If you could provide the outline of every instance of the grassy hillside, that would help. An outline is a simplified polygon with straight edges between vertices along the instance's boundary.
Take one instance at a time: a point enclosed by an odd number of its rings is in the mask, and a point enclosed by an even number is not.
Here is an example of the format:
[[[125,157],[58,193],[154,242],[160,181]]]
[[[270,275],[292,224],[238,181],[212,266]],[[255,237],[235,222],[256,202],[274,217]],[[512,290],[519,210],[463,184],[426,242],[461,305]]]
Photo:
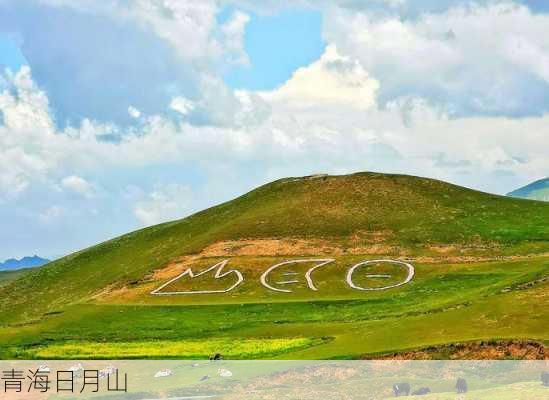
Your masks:
[[[509,193],[508,196],[512,197],[543,201],[549,202],[549,178],[539,180]]]
[[[1,293],[0,307],[20,306],[28,316],[36,315],[74,301],[80,301],[91,296],[106,286],[138,280],[176,257],[198,252],[208,245],[220,241],[247,238],[324,238],[343,247],[348,246],[351,237],[358,237],[358,241],[368,243],[372,233],[384,233],[383,244],[399,246],[402,250],[425,252],[428,245],[455,244],[471,252],[488,247],[491,253],[513,254],[549,250],[549,205],[512,199],[473,191],[434,180],[404,176],[364,173],[355,175],[314,179],[285,179],[263,186],[232,201],[204,211],[185,219],[140,230],[61,259],[19,280]]]
[[[27,273],[31,272],[33,268],[23,268],[25,269],[21,269],[10,271],[0,271],[0,287],[5,286],[21,277]]]
[[[237,353],[248,358],[284,356],[303,358],[350,357],[462,341],[495,338],[549,339],[546,326],[547,314],[546,279],[549,269],[549,204],[486,194],[434,180],[398,175],[363,173],[353,175],[283,179],[261,187],[233,200],[181,220],[144,229],[65,257],[0,288],[0,355],[7,357],[82,357],[92,341],[102,340],[106,348],[93,351],[104,356],[160,357],[159,348],[186,348],[195,351],[163,354],[167,357],[198,357],[237,340],[249,340]],[[248,280],[230,295],[155,297],[148,292],[178,273],[187,261],[205,267],[226,258],[241,269]],[[401,288],[378,292],[359,293],[346,291],[342,276],[351,263],[382,256],[412,259],[417,275],[412,283]],[[258,286],[259,274],[272,263],[308,255],[338,258],[331,267],[318,275],[320,292],[299,290],[287,297]],[[524,313],[533,306],[525,292],[537,296],[535,312]],[[488,307],[500,320],[485,319],[483,307]],[[447,327],[462,317],[465,322],[459,331]],[[356,335],[366,335],[370,340],[356,341]],[[411,328],[417,333],[411,337],[406,334]]]

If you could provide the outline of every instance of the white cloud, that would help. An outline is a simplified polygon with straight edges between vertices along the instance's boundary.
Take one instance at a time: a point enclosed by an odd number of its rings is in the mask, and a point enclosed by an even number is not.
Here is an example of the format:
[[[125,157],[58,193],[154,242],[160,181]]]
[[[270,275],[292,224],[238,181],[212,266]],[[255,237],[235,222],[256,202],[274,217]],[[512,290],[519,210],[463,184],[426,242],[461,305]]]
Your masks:
[[[234,64],[249,65],[249,59],[244,47],[244,35],[246,26],[250,20],[249,15],[240,11],[235,11],[229,20],[225,24],[221,26],[221,30],[224,36],[224,48],[230,57],[229,62]]]
[[[160,185],[144,199],[138,202],[134,208],[134,213],[137,219],[141,222],[143,226],[148,226],[184,217],[188,212],[192,195],[192,191],[189,187],[176,184]]]
[[[234,114],[234,124],[239,127],[243,128],[246,127],[251,128],[259,125],[268,119],[272,111],[272,108],[270,103],[264,99],[265,93],[263,95],[245,90],[236,90],[234,94],[238,102],[239,107]]]
[[[276,90],[263,94],[263,97],[271,101],[290,103],[294,106],[305,106],[322,104],[343,105],[363,109],[371,108],[375,103],[376,92],[379,86],[378,82],[370,77],[364,68],[355,60],[339,55],[334,45],[327,47],[320,59],[308,66],[298,69],[286,83]]]
[[[29,186],[29,182],[36,176],[41,176],[55,166],[55,160],[49,157],[40,144],[55,139],[53,122],[49,112],[49,103],[46,95],[35,86],[28,67],[24,66],[20,71],[15,74],[8,73],[6,77],[9,87],[0,93],[0,111],[3,117],[3,125],[0,125],[0,188],[4,196],[10,197],[24,190]]]
[[[190,113],[195,107],[194,103],[191,101],[182,96],[178,96],[174,98],[173,98],[170,104],[170,108],[174,110],[183,115],[186,115]]]
[[[48,224],[54,222],[64,215],[65,211],[63,207],[56,205],[48,208],[42,212],[40,213],[38,217],[41,222],[44,223]]]
[[[73,191],[85,197],[92,197],[94,193],[94,189],[92,185],[87,181],[79,176],[72,175],[66,177],[62,179],[61,183],[62,187]]]
[[[238,107],[238,102],[220,77],[232,67],[248,63],[244,42],[244,35],[250,16],[236,8],[223,23],[219,18],[225,7],[216,0],[136,0],[132,1],[42,0],[27,5],[17,0],[0,1],[0,33],[16,36],[25,44],[25,55],[34,69],[42,72],[37,75],[39,86],[49,94],[56,123],[63,127],[66,123],[76,125],[84,118],[105,123],[112,122],[122,126],[137,125],[140,121],[136,111],[145,116],[161,114],[167,110],[173,97],[182,96],[195,102],[199,111],[191,123],[216,125],[233,124],[232,116]],[[52,30],[47,21],[63,20],[71,21]],[[66,37],[74,38],[80,45],[74,46]],[[54,62],[63,58],[63,63]]]
[[[240,42],[243,38],[243,32],[250,17],[240,11],[235,11],[230,19],[222,27],[218,24],[217,15],[220,11],[220,6],[218,0],[137,0],[129,2],[112,1],[104,2],[85,0],[41,0],[41,3],[57,8],[70,8],[84,14],[105,16],[114,20],[139,24],[152,30],[155,34],[169,43],[183,59],[199,62],[206,62],[210,60],[218,60],[226,56],[231,59],[235,56],[235,52],[243,52],[243,47]]]
[[[117,4],[106,12],[117,18],[127,18],[149,27],[161,38],[170,43],[180,57],[187,62],[191,61],[201,66],[221,61],[232,64],[245,64],[249,62],[243,43],[245,28],[251,17],[237,9],[223,25],[218,24],[217,15],[221,10],[219,2],[215,0],[137,0],[122,6]],[[97,6],[95,10],[103,8],[101,6]]]
[[[293,175],[311,170],[342,171],[375,169],[434,176],[489,190],[506,191],[505,183],[489,178],[494,171],[505,170],[526,180],[545,174],[549,167],[545,151],[549,116],[516,119],[484,117],[451,119],[445,111],[420,98],[404,98],[391,102],[384,110],[372,105],[368,108],[361,107],[368,98],[358,84],[358,93],[341,98],[336,95],[327,101],[305,102],[308,107],[303,107],[304,99],[311,99],[291,85],[301,86],[303,80],[291,78],[279,91],[295,94],[285,102],[277,91],[259,94],[242,91],[234,94],[241,104],[242,114],[233,116],[239,123],[230,127],[197,126],[184,122],[177,123],[160,116],[148,117],[139,128],[124,129],[114,126],[97,124],[85,119],[79,126],[59,131],[53,128],[47,98],[32,82],[29,71],[25,68],[10,82],[17,87],[16,94],[5,91],[0,97],[0,109],[7,117],[5,126],[0,127],[0,189],[4,192],[22,192],[41,183],[64,181],[64,187],[90,194],[90,184],[78,177],[87,176],[100,183],[108,178],[110,169],[130,171],[152,165],[173,169],[173,165],[193,164],[206,169],[220,164],[237,168],[256,162],[266,179],[285,173]],[[335,68],[329,72],[334,82],[344,81],[350,70]],[[121,139],[117,141],[103,140],[114,132],[119,132]],[[319,69],[305,67],[301,72],[316,75]],[[364,73],[365,87],[374,87],[368,75]],[[440,168],[441,157],[453,167]],[[250,171],[243,167],[244,177]],[[356,65],[349,58],[348,65]]]
[[[425,97],[458,115],[536,115],[549,110],[546,93],[549,88],[549,14],[533,14],[527,7],[508,2],[489,2],[485,6],[472,3],[451,8],[435,13],[424,13],[413,19],[402,18],[398,15],[380,15],[369,12],[366,7],[358,11],[333,7],[325,15],[324,34],[328,41],[335,44],[341,54],[358,60],[371,75],[380,82],[380,99],[384,102],[403,96],[418,96]]]
[[[131,117],[136,119],[140,117],[141,116],[141,112],[136,108],[133,106],[129,106],[128,109],[128,113]]]
[[[15,73],[7,70],[6,75],[6,82],[7,86],[0,95],[0,109],[2,110],[4,126],[9,129],[15,129],[25,131],[31,129],[41,128],[47,133],[52,133],[54,129],[54,125],[50,115],[49,104],[48,98],[44,92],[38,89],[32,78],[30,68],[24,64],[20,70]]]

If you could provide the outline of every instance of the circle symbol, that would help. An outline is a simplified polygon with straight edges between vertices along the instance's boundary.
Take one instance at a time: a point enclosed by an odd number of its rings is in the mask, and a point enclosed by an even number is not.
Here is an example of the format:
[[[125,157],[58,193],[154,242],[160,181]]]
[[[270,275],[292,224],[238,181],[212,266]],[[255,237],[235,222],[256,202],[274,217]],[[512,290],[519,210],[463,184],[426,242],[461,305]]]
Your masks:
[[[374,260],[364,261],[354,265],[348,270],[346,280],[347,284],[352,288],[357,290],[366,291],[377,291],[389,289],[397,287],[404,285],[408,283],[413,279],[415,272],[414,268],[411,264],[402,261],[394,260],[387,260]],[[353,275],[356,270],[360,267],[364,265],[374,264],[378,264],[383,263],[395,264],[407,268],[407,276],[404,281],[398,283],[385,286],[382,287],[366,288],[359,286],[353,282]],[[392,275],[377,275],[371,274],[366,277],[375,278],[388,278]]]

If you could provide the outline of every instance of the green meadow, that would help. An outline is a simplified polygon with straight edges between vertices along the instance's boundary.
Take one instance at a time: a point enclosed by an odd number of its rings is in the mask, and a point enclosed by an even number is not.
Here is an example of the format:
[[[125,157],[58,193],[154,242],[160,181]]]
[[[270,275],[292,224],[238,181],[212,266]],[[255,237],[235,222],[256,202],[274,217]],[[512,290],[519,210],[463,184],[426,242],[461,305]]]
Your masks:
[[[32,269],[28,269],[24,269],[9,271],[0,271],[0,287],[5,286],[16,280],[24,275],[29,272]]]
[[[213,353],[220,353],[231,359],[279,358],[315,359],[324,358],[357,358],[450,343],[496,339],[533,339],[547,342],[547,281],[530,285],[549,273],[549,259],[539,258],[531,261],[456,265],[438,265],[416,266],[417,277],[405,287],[359,295],[352,300],[343,283],[325,298],[318,295],[314,301],[304,300],[305,292],[293,294],[278,293],[274,295],[252,283],[236,292],[229,303],[219,295],[219,304],[167,304],[169,297],[153,298],[162,302],[157,304],[106,304],[102,302],[85,302],[69,306],[62,311],[50,313],[37,320],[1,328],[3,358],[43,358],[48,359],[75,358],[206,358]],[[264,292],[257,302],[251,302],[250,293]],[[235,303],[239,292],[247,302]]]

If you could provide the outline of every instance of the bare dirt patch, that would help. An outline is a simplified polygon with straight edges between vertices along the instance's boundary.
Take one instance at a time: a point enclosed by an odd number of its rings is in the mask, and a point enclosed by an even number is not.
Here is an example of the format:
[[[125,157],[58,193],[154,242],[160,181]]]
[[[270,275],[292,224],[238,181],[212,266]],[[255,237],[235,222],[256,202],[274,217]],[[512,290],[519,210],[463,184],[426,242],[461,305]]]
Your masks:
[[[187,262],[204,257],[264,256],[316,256],[323,255],[330,256],[353,255],[378,255],[389,256],[394,259],[426,263],[467,263],[497,261],[508,261],[549,256],[549,253],[530,254],[515,256],[498,255],[497,246],[483,244],[478,246],[470,246],[466,247],[454,244],[440,244],[427,246],[424,248],[433,254],[426,255],[417,255],[410,250],[396,245],[390,244],[389,240],[392,235],[390,231],[374,232],[358,231],[350,237],[348,242],[344,244],[327,239],[277,238],[248,239],[221,241],[209,245],[198,254],[182,257],[173,263]],[[486,251],[486,255],[472,254]],[[488,250],[496,251],[492,253]]]
[[[460,360],[549,360],[549,348],[542,343],[534,341],[522,341],[514,340],[512,341],[485,341],[466,343],[461,343],[430,347],[413,351],[388,354],[376,357],[363,357],[363,359],[398,360],[437,360],[441,359]]]
[[[379,235],[373,235],[371,240],[372,244],[366,245],[351,245],[347,247],[332,244],[329,240],[313,239],[308,240],[302,239],[254,239],[217,242],[205,248],[199,255],[207,257],[246,256],[294,256],[317,255],[323,254],[328,255],[359,254],[385,254],[394,253],[399,251],[398,247],[385,244]]]

